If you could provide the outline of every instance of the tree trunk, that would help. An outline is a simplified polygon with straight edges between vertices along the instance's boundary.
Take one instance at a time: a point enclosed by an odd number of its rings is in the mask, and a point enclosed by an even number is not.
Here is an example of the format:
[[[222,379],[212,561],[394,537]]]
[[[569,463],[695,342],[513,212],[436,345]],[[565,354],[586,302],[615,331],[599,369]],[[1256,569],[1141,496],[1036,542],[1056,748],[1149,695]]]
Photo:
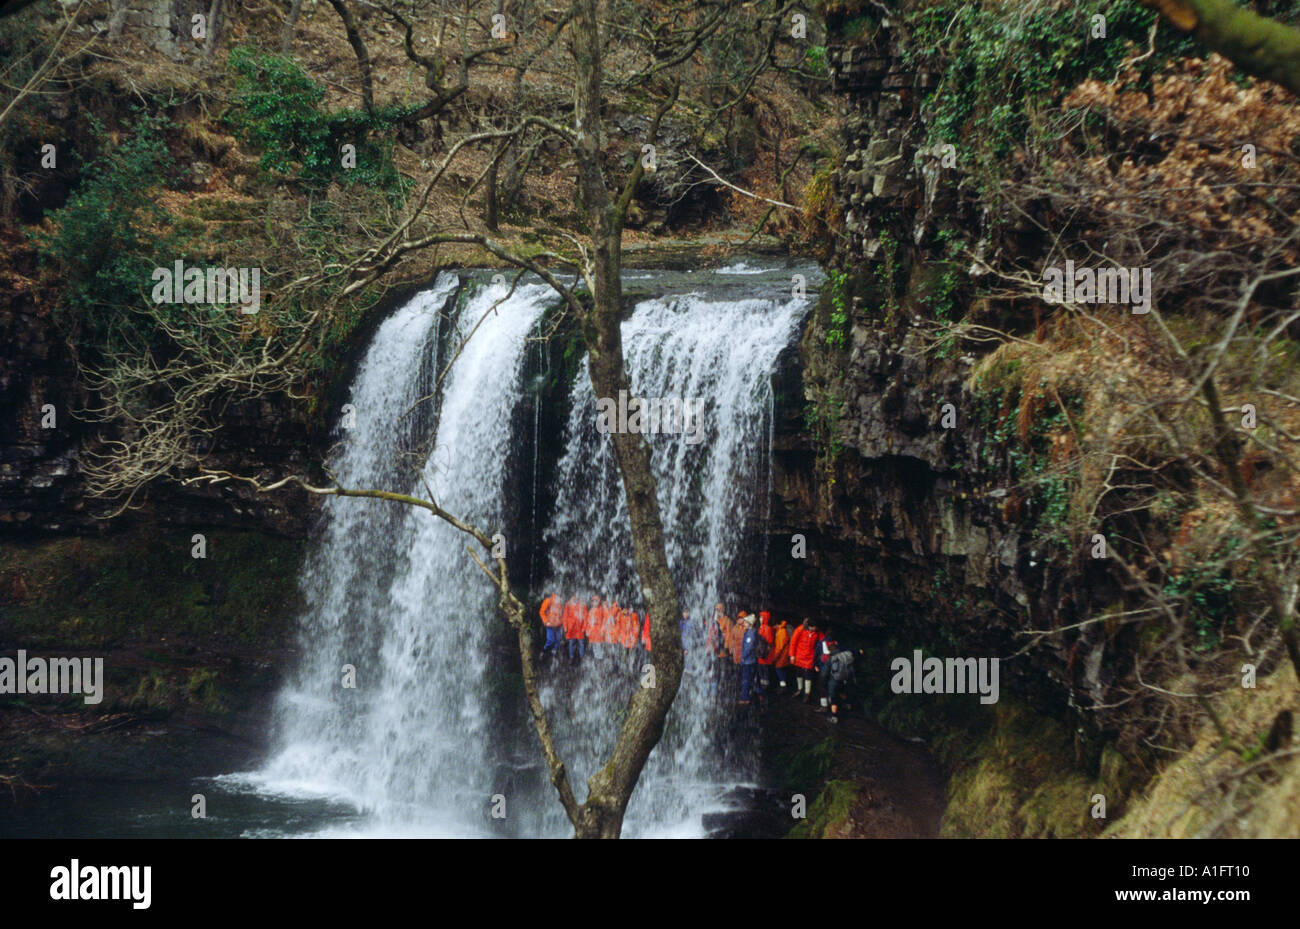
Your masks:
[[[502,166],[500,171],[498,196],[501,209],[511,209],[516,203],[521,185],[520,162],[520,156],[521,148],[517,140],[512,140],[508,143],[506,151],[502,158]]]
[[[1193,34],[1208,47],[1230,59],[1243,70],[1255,76],[1275,82],[1300,95],[1300,31],[1241,7],[1232,0],[1142,0],[1146,5],[1156,8],[1178,29]]]
[[[486,185],[485,198],[485,226],[489,231],[497,232],[499,228],[498,183],[500,158],[494,157],[485,180]],[[504,0],[494,0],[493,7],[493,16],[504,13]]]
[[[347,37],[357,59],[361,77],[363,102],[367,112],[372,112],[374,108],[373,93],[371,73],[372,69],[371,60],[366,46],[350,9],[343,0],[328,0],[342,20]]]
[[[282,30],[280,52],[284,56],[289,55],[293,38],[294,31],[301,12],[302,0],[293,0]]]
[[[485,195],[485,227],[492,232],[497,232],[499,228],[498,203],[497,191],[498,187],[498,167],[499,161],[492,161],[485,182],[486,186]]]
[[[631,699],[628,714],[608,762],[588,780],[589,794],[576,829],[577,837],[616,838],[620,833],[627,804],[652,749],[662,737],[666,718],[680,686],[683,664],[678,596],[668,564],[649,445],[640,433],[612,433],[611,437],[624,489],[633,539],[635,561],[650,619],[654,675],[653,686],[639,688]],[[597,397],[613,397],[628,386],[621,341],[621,262],[622,204],[615,205],[606,187],[601,164],[601,51],[596,0],[578,0],[572,40],[577,73],[575,98],[576,148],[580,194],[591,232],[593,251],[588,277],[593,299],[585,324],[592,387]]]

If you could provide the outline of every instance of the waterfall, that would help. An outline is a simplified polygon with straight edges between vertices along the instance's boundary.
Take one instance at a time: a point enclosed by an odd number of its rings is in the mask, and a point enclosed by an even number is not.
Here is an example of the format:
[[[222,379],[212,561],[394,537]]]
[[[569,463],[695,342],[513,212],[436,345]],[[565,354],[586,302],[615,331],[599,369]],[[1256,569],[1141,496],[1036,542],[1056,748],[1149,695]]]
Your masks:
[[[569,834],[511,674],[516,670],[493,644],[504,630],[493,589],[466,553],[467,537],[425,510],[383,501],[328,497],[323,504],[323,527],[301,575],[305,599],[300,661],[277,700],[273,753],[259,771],[216,779],[223,787],[296,802],[328,801],[355,813],[314,818],[310,834],[468,836]],[[546,522],[518,573],[547,578],[547,589],[614,597],[642,613],[622,490],[608,437],[598,432],[585,358],[571,387],[568,427],[545,452],[556,465],[555,506],[539,505],[540,414],[521,416],[525,394],[542,383],[524,384],[529,337],[556,296],[542,284],[465,286],[445,275],[380,325],[356,373],[330,470],[342,486],[391,490],[434,499],[450,512],[510,540],[515,522]],[[699,623],[718,599],[753,610],[761,607],[751,538],[765,518],[774,401],[770,376],[779,355],[794,340],[808,300],[790,298],[788,276],[740,265],[709,276],[703,293],[689,275],[654,275],[660,295],[638,301],[623,328],[627,367],[636,394],[702,402],[699,434],[650,436],[670,562],[685,604]],[[728,789],[757,777],[756,721],[734,711],[734,691],[712,682],[703,654],[692,655],[663,740],[652,754],[626,819],[626,835],[700,834],[702,814],[721,807]],[[588,777],[611,748],[630,690],[640,681],[646,652],[611,647],[607,658],[574,666],[552,661],[544,669],[543,695],[579,800]],[[515,513],[506,503],[507,485],[530,489],[531,510]],[[509,806],[507,822],[494,822],[488,810],[503,794]],[[532,461],[518,453],[531,431]]]
[[[262,791],[331,797],[365,812],[364,831],[381,834],[484,835],[491,776],[486,734],[484,625],[496,620],[494,593],[466,553],[467,537],[427,511],[389,502],[328,497],[324,534],[302,575],[307,608],[301,639],[304,656],[300,668],[277,702],[279,749],[253,780]],[[488,530],[501,524],[501,493],[528,334],[554,295],[543,285],[520,285],[510,297],[506,285],[488,285],[461,302],[445,357],[455,359],[443,384],[432,448],[426,458],[416,444],[399,444],[413,429],[406,425],[420,406],[428,406],[430,381],[420,370],[437,370],[437,312],[457,283],[446,276],[380,326],[355,378],[351,399],[357,421],[329,465],[342,486],[388,489],[434,499],[446,509]],[[355,687],[344,687],[344,666],[355,668]]]
[[[685,608],[700,629],[716,601],[755,612],[763,605],[740,561],[754,558],[744,542],[752,519],[765,518],[773,406],[770,374],[781,351],[791,343],[808,304],[805,299],[790,299],[788,290],[758,297],[692,293],[642,300],[622,327],[627,369],[635,395],[703,402],[701,434],[649,435],[670,564]],[[736,717],[734,691],[713,685],[706,657],[698,650],[691,653],[663,741],[655,748],[627,813],[625,836],[700,834],[702,813],[717,807],[728,787],[755,780],[757,728],[751,716]],[[645,615],[633,559],[626,507],[609,437],[596,429],[597,409],[584,360],[574,385],[555,514],[545,536],[551,562],[546,592],[600,596]],[[574,784],[581,786],[612,747],[630,690],[640,684],[650,657],[638,648],[635,659],[619,646],[606,646],[603,658],[554,669],[543,694]],[[552,813],[545,831],[559,831],[563,824]],[[732,274],[758,273],[742,265]]]

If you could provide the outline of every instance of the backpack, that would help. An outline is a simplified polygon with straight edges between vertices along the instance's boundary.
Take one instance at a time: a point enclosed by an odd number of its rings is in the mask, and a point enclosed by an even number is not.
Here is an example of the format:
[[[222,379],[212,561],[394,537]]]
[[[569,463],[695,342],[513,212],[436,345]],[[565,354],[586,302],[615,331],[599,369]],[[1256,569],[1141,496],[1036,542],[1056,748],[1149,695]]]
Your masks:
[[[854,675],[854,654],[851,650],[845,649],[835,653],[830,660],[830,674],[836,682],[843,683],[852,679]]]
[[[756,655],[758,659],[764,659],[768,657],[771,651],[771,644],[762,635],[755,631],[756,637],[756,641],[755,645],[756,651]]]

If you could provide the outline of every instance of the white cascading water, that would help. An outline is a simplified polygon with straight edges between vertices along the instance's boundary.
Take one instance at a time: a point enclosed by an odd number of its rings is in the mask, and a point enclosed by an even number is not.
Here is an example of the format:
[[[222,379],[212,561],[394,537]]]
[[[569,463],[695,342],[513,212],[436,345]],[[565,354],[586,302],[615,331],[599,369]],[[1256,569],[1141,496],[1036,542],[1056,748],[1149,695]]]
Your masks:
[[[501,699],[484,643],[499,624],[493,589],[466,554],[467,537],[425,511],[383,501],[326,497],[324,530],[302,573],[306,601],[300,666],[277,700],[276,750],[261,771],[217,779],[232,789],[294,799],[328,798],[359,813],[311,834],[462,836],[571,834],[551,788],[542,775],[536,737],[527,723],[494,727]],[[330,469],[340,485],[427,495],[480,527],[509,534],[503,495],[530,334],[555,296],[543,285],[487,286],[459,299],[459,310],[438,322],[459,280],[445,275],[380,325],[354,379],[350,400],[356,419],[331,457]],[[669,557],[685,606],[700,620],[735,578],[750,519],[764,519],[773,409],[770,376],[780,352],[792,343],[808,301],[781,296],[781,285],[757,282],[732,297],[693,293],[643,300],[622,327],[631,386],[640,396],[702,400],[702,442],[679,435],[651,436]],[[596,430],[595,405],[584,360],[573,385],[553,515],[543,535],[544,553],[531,568],[566,593],[609,595],[641,612],[622,491],[609,440]],[[734,693],[714,689],[701,654],[689,663],[664,739],[653,753],[628,812],[624,835],[700,835],[702,814],[720,808],[728,788],[756,779],[754,721],[735,717]],[[576,793],[608,752],[646,653],[639,652],[635,675],[622,648],[609,645],[607,660],[545,667],[544,696]],[[502,766],[519,772],[507,823],[492,822],[488,813]],[[451,363],[438,400],[430,400],[438,373]],[[342,687],[345,664],[355,668],[355,688]],[[736,604],[757,610],[757,589]],[[718,275],[760,273],[739,266]]]
[[[808,301],[782,296],[735,298],[693,293],[642,301],[622,327],[627,369],[636,396],[703,401],[702,436],[666,435],[649,436],[669,559],[684,607],[698,624],[724,596],[729,609],[760,610],[759,590],[729,590],[737,560],[752,555],[743,544],[749,519],[766,517],[767,507],[757,507],[767,487],[773,405],[770,378],[780,352],[792,343]],[[736,717],[734,689],[715,687],[702,649],[688,655],[687,669],[664,736],[652,754],[626,815],[624,835],[700,835],[702,814],[720,809],[727,789],[757,779],[756,731],[752,717]],[[584,361],[575,382],[554,518],[545,534],[551,569],[545,590],[611,599],[643,616],[625,504],[610,439],[596,428],[597,410]],[[638,648],[633,670],[626,649],[606,644],[603,659],[586,659],[575,669],[562,662],[550,673],[544,697],[577,792],[612,748],[631,687],[638,685],[650,656]],[[565,824],[557,812],[547,811],[544,832],[563,833]]]
[[[355,832],[436,836],[485,835],[491,775],[487,746],[482,629],[495,610],[495,596],[465,550],[467,537],[427,511],[385,501],[328,497],[325,532],[304,572],[303,584],[308,606],[302,637],[304,656],[299,672],[278,700],[279,750],[251,781],[262,792],[335,798],[367,814]],[[443,385],[432,453],[418,459],[400,441],[438,372],[434,318],[457,283],[454,276],[441,276],[435,287],[401,309],[379,329],[355,379],[351,398],[356,420],[330,467],[342,487],[377,487],[434,499],[447,509],[488,530],[501,522],[501,489],[528,334],[554,295],[541,285],[485,287],[463,302],[446,356],[482,321],[452,365]],[[355,667],[355,688],[342,687],[345,664]]]

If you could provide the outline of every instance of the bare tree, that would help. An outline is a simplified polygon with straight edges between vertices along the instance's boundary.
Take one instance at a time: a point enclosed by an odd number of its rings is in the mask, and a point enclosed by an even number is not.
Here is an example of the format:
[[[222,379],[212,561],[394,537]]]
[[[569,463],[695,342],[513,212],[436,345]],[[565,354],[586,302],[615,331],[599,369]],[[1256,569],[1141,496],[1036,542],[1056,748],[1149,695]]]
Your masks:
[[[455,16],[444,9],[438,34],[433,39],[433,53],[427,54],[417,51],[414,40],[415,25],[393,5],[385,4],[380,7],[405,30],[404,49],[407,58],[423,70],[425,87],[433,96],[406,117],[407,122],[415,123],[437,116],[468,91],[471,85],[471,69],[485,57],[497,55],[513,47],[511,42],[492,42],[474,47],[474,33],[491,38],[492,28],[474,17],[477,0],[465,0]],[[447,34],[454,19],[457,44],[454,51],[447,46]]]
[[[271,480],[213,468],[203,451],[219,424],[208,413],[222,396],[292,390],[296,356],[342,307],[381,280],[408,255],[444,244],[474,245],[517,269],[536,275],[555,291],[585,337],[591,383],[597,396],[613,396],[629,388],[621,341],[623,232],[631,200],[653,162],[640,158],[619,185],[611,181],[606,152],[610,142],[607,107],[611,90],[635,87],[654,101],[644,141],[653,146],[666,116],[680,102],[687,77],[708,42],[731,30],[776,35],[792,5],[731,0],[663,4],[651,46],[633,46],[639,67],[634,77],[611,81],[604,68],[611,28],[602,0],[576,0],[516,69],[516,86],[541,57],[568,53],[563,72],[573,87],[571,121],[524,110],[501,127],[477,127],[451,145],[400,222],[345,262],[283,281],[268,298],[271,313],[251,354],[237,324],[219,333],[172,324],[173,349],[165,363],[121,357],[112,374],[91,382],[107,399],[101,418],[131,423],[123,438],[108,440],[87,467],[95,492],[132,501],[135,491],[161,476],[180,477],[191,483],[241,482],[267,492],[297,485],[312,493],[385,500],[423,508],[466,533],[479,547],[470,553],[499,589],[499,606],[517,633],[527,700],[558,797],[578,837],[618,837],[628,803],[650,753],[659,742],[682,675],[679,596],[668,563],[649,445],[640,433],[611,436],[630,518],[636,564],[655,644],[655,686],[636,690],[610,756],[588,780],[586,800],[579,803],[550,733],[533,661],[532,634],[521,599],[511,590],[503,558],[491,570],[491,543],[487,533],[444,509],[439,501],[367,489],[319,485],[298,474]],[[573,153],[585,236],[563,235],[554,248],[532,255],[518,253],[484,232],[436,228],[425,214],[431,197],[446,184],[452,164],[475,147],[489,147],[491,158],[470,189],[478,186],[512,146],[519,150],[529,138],[554,141]],[[434,115],[467,91],[473,61],[511,47],[511,42],[471,46],[470,27],[486,31],[465,6],[457,24],[459,51],[453,80],[444,51],[445,27],[428,57],[414,50],[414,25],[393,7],[383,9],[405,28],[406,55],[424,69],[432,100],[417,109],[415,119]],[[760,67],[747,62],[745,75],[720,107],[732,107],[749,90]],[[575,277],[567,283],[552,267],[568,269]],[[763,62],[774,56],[775,41],[767,43]],[[331,0],[342,17],[347,8],[340,0]],[[160,385],[166,385],[166,399],[159,403]]]
[[[86,0],[78,0],[77,5],[70,10],[64,10],[63,20],[51,45],[40,61],[21,82],[0,110],[0,124],[4,123],[24,100],[33,95],[62,68],[94,45],[96,37],[92,36],[69,52],[65,44],[77,23],[79,15],[86,4]],[[19,60],[9,63],[0,76],[7,87],[13,87],[9,79],[16,74],[22,74],[21,68],[30,66],[28,62]],[[15,13],[27,4],[5,9],[5,15]]]
[[[329,0],[330,4],[339,16],[344,26],[347,38],[357,60],[361,83],[361,91],[365,109],[369,112],[374,110],[374,103],[372,77],[372,61],[368,50],[351,9],[344,0]]]

